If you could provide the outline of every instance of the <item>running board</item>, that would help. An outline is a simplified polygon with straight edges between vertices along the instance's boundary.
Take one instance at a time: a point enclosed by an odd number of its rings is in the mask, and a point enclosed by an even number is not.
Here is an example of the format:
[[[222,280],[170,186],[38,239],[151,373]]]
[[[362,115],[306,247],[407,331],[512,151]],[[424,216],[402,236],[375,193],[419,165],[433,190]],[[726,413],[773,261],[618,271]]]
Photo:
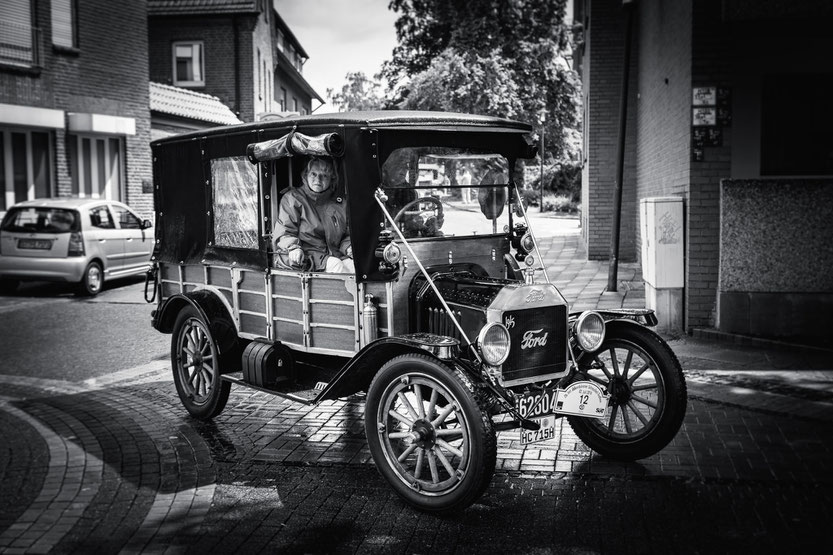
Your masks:
[[[323,390],[316,389],[300,390],[292,392],[285,392],[274,389],[259,386],[251,384],[239,378],[227,374],[221,376],[222,379],[231,383],[274,395],[285,398],[292,401],[302,403],[308,405],[315,405]]]

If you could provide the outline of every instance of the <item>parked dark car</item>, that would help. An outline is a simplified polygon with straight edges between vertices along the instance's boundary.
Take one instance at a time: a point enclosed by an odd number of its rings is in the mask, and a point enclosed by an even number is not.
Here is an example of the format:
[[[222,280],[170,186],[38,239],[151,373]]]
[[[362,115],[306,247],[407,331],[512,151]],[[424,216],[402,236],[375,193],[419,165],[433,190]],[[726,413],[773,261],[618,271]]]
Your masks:
[[[153,142],[157,241],[145,296],[157,303],[152,326],[172,335],[171,354],[175,384],[183,405],[194,418],[210,418],[223,411],[232,384],[253,388],[309,405],[365,392],[365,435],[378,470],[403,499],[422,510],[442,512],[460,510],[474,502],[489,485],[496,463],[496,431],[517,429],[521,445],[547,440],[555,435],[555,419],[566,415],[577,435],[593,449],[608,457],[631,460],[649,456],[664,448],[679,430],[686,407],[686,389],[680,365],[667,344],[647,326],[657,323],[651,310],[569,311],[568,303],[542,270],[536,242],[522,206],[514,177],[522,161],[535,156],[530,126],[515,121],[460,114],[413,112],[361,112],[307,116],[201,131]],[[356,274],[320,273],[279,268],[271,234],[282,194],[300,183],[300,170],[311,155],[333,158],[338,174],[339,198],[346,203]],[[420,184],[420,169],[438,167],[450,178],[438,196],[435,183]],[[471,196],[453,178],[462,166],[472,175]]]

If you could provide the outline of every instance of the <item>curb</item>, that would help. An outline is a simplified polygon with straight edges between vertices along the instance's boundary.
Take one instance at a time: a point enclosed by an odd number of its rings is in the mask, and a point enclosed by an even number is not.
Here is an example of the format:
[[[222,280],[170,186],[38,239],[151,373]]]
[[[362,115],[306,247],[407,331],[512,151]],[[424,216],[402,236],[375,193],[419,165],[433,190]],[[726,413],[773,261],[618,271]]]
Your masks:
[[[755,347],[773,347],[786,350],[805,352],[809,350],[813,351],[819,354],[829,354],[833,357],[833,349],[815,345],[802,344],[760,337],[751,336],[726,332],[710,328],[692,328],[690,336],[692,338],[711,342],[732,344]]]

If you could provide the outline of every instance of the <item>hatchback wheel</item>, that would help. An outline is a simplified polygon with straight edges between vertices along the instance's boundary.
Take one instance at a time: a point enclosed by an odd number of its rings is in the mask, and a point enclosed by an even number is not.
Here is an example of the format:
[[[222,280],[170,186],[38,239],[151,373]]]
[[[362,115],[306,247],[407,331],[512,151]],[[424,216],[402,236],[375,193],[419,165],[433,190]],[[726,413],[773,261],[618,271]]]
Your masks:
[[[101,291],[103,284],[103,273],[101,265],[97,262],[90,262],[84,271],[84,275],[79,285],[78,293],[83,296],[95,296]]]

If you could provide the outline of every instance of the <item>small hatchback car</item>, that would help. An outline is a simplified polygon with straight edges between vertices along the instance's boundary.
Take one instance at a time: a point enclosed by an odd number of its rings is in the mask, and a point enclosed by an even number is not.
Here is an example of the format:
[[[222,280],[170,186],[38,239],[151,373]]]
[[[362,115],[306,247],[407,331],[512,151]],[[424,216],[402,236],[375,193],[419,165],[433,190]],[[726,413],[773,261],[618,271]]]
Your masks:
[[[5,293],[14,291],[20,281],[51,281],[77,283],[79,295],[93,295],[100,293],[104,280],[143,273],[148,269],[153,246],[152,223],[148,220],[142,220],[127,206],[119,202],[100,199],[55,198],[21,202],[11,207],[5,215],[0,226],[0,290]]]

